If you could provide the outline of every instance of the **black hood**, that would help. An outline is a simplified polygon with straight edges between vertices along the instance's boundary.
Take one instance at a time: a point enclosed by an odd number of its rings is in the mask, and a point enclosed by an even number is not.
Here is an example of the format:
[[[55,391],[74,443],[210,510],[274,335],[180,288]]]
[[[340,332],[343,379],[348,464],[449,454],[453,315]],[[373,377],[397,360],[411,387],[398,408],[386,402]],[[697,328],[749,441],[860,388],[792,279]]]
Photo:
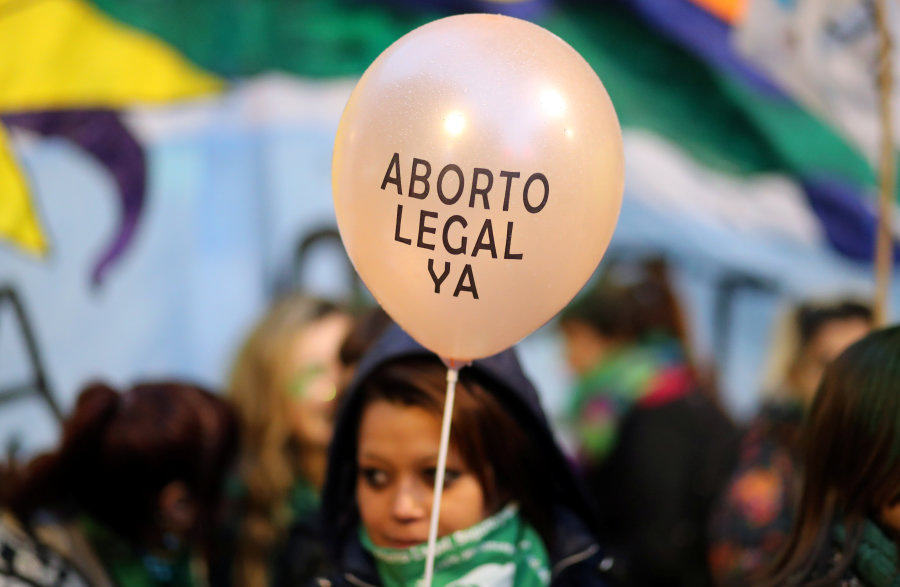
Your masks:
[[[557,537],[552,545],[547,545],[552,564],[595,543],[594,513],[550,429],[536,390],[523,371],[514,351],[508,350],[491,357],[474,362],[462,368],[484,385],[522,426],[540,449],[553,479],[552,486],[553,503],[548,503],[547,508],[553,512]],[[435,355],[424,348],[395,324],[386,331],[361,362],[351,383],[345,392],[338,415],[329,454],[328,474],[323,491],[322,511],[324,527],[333,558],[347,570],[347,566],[369,566],[360,560],[361,549],[357,534],[359,517],[355,502],[357,428],[361,407],[361,383],[381,365],[397,359]]]

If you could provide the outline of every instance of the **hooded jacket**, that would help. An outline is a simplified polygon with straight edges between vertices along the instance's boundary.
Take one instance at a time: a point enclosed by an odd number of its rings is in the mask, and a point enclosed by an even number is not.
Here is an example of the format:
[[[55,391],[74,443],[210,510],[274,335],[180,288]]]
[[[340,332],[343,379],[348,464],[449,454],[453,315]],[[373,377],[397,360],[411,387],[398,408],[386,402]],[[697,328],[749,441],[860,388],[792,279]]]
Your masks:
[[[607,585],[614,568],[613,560],[604,554],[596,539],[595,515],[550,429],[535,389],[524,373],[513,350],[509,350],[464,367],[489,390],[529,434],[541,451],[551,477],[553,502],[546,504],[552,513],[555,538],[552,544],[546,544],[551,566],[553,587],[586,587]],[[322,510],[327,549],[335,568],[332,576],[318,580],[317,585],[350,586],[377,586],[381,583],[373,559],[363,548],[358,537],[359,515],[355,500],[357,429],[361,410],[362,384],[379,366],[398,359],[433,355],[398,327],[391,326],[362,360],[352,381],[345,393],[337,419],[329,455],[328,473],[323,493]]]

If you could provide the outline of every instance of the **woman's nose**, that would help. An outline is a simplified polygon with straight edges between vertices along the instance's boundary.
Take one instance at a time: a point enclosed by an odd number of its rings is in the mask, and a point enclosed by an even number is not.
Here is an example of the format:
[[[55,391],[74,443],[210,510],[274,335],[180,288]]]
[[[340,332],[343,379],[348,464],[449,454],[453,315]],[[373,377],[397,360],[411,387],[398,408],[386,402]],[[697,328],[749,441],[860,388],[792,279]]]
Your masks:
[[[405,481],[400,483],[393,498],[392,505],[392,514],[397,520],[406,521],[411,521],[420,519],[426,517],[428,513],[427,491],[413,482]]]

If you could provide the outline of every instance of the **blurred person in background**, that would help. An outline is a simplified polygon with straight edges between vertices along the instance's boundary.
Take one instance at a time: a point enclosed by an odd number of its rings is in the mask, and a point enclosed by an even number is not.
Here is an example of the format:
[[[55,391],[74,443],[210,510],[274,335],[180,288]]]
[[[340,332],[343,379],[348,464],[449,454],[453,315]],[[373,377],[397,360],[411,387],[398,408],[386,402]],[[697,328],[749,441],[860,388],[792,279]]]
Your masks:
[[[768,571],[765,585],[799,585],[887,587],[900,584],[900,434],[900,328],[893,327],[872,333],[849,347],[825,369],[824,377],[811,405],[801,441],[803,478],[794,526],[784,542],[784,548]]]
[[[66,419],[59,448],[30,462],[2,488],[5,510],[0,524],[0,585],[128,586],[133,587],[206,585],[208,567],[223,481],[237,454],[237,423],[228,405],[209,391],[185,383],[159,381],[139,384],[121,393],[103,384],[90,385],[80,393],[74,412]]]
[[[224,568],[217,575],[217,581],[249,587],[260,587],[271,584],[291,526],[304,525],[314,536],[321,488],[325,477],[328,446],[331,438],[337,399],[339,371],[338,350],[351,324],[350,315],[337,304],[296,294],[289,294],[275,302],[253,329],[242,346],[233,366],[228,388],[228,396],[237,413],[242,432],[239,480],[231,490],[233,522],[227,532],[234,541],[234,556],[222,561]],[[322,560],[321,548],[311,540],[296,564],[313,573]]]
[[[438,534],[433,587],[460,585],[487,587],[588,586],[605,584],[603,556],[595,535],[593,513],[547,423],[534,388],[524,374],[512,349],[462,368],[459,373]],[[359,363],[357,373],[344,398],[330,454],[328,478],[323,495],[323,521],[335,570],[316,585],[369,585],[399,587],[419,585],[423,576],[448,368],[434,354],[421,347],[397,326],[391,326]]]
[[[306,585],[317,575],[327,574],[331,568],[330,561],[326,560],[322,540],[322,529],[310,523],[309,519],[299,519],[290,527],[285,545],[272,576],[272,584],[285,587]],[[338,379],[338,394],[340,398],[352,379],[357,366],[365,354],[393,322],[390,318],[379,306],[361,310],[354,316],[352,325],[340,345],[338,352],[339,372]]]
[[[595,282],[563,311],[560,321],[570,367],[578,378],[571,401],[570,416],[577,445],[577,458],[600,513],[601,528],[609,545],[622,549],[620,559],[630,585],[708,585],[706,528],[710,503],[722,488],[734,463],[737,437],[733,425],[698,382],[690,356],[683,314],[670,284],[666,262],[652,258],[608,262]]]
[[[801,478],[798,455],[801,426],[827,365],[847,347],[867,334],[873,326],[872,312],[868,306],[849,299],[826,302],[806,302],[793,310],[778,330],[773,349],[773,359],[765,385],[768,396],[763,402],[758,415],[750,424],[741,444],[738,466],[711,519],[710,565],[717,585],[745,585],[753,574],[772,563],[791,530]]]

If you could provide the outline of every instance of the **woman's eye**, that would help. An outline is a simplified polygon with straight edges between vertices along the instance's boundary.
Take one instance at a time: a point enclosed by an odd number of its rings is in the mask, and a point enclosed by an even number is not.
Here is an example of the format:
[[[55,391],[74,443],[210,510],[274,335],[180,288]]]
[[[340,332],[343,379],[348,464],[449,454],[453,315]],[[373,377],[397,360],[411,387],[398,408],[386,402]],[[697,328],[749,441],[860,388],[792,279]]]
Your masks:
[[[444,484],[445,489],[453,484],[462,475],[461,471],[454,469],[449,468],[445,469]],[[428,467],[423,472],[423,478],[432,486],[434,486],[436,480],[437,470],[435,467]]]
[[[380,469],[372,467],[362,467],[359,473],[366,484],[375,489],[380,489],[384,487],[388,484],[388,476],[386,472]]]

